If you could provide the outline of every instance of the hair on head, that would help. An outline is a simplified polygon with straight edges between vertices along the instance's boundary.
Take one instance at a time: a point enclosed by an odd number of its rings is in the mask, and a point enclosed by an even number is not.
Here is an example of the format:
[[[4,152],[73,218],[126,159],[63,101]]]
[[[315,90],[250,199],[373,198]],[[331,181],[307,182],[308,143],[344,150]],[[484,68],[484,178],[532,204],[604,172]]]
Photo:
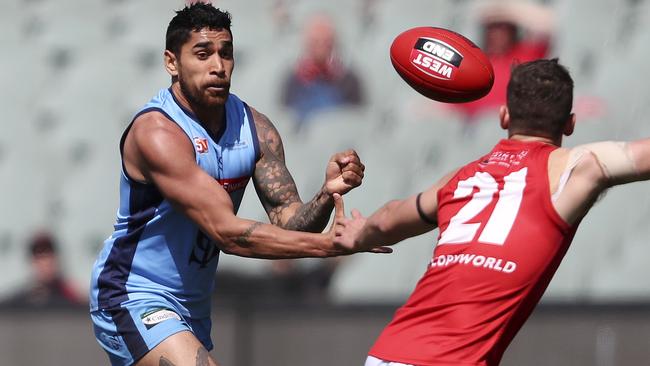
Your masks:
[[[549,59],[542,59],[520,64],[513,68],[507,90],[507,104],[510,117],[510,134],[514,133],[538,135],[546,137],[554,137],[561,136],[565,125],[571,114],[574,83],[567,69],[559,63],[557,58]]]
[[[209,3],[199,2],[195,2],[176,12],[176,14],[169,23],[166,33],[166,49],[178,56],[180,52],[182,45],[190,38],[191,32],[200,30],[204,28],[215,30],[219,30],[226,29],[232,36],[231,27],[231,16],[229,12],[220,10]]]

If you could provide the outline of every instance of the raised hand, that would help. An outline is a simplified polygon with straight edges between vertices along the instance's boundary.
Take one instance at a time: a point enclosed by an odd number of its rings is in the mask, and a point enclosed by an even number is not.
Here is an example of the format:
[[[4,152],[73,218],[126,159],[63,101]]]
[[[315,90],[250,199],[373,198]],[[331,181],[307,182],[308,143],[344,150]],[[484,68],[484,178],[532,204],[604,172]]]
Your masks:
[[[331,195],[337,193],[342,195],[354,188],[361,185],[364,175],[365,166],[362,164],[358,155],[354,150],[350,149],[333,155],[328,162],[326,170],[325,187],[326,192]]]

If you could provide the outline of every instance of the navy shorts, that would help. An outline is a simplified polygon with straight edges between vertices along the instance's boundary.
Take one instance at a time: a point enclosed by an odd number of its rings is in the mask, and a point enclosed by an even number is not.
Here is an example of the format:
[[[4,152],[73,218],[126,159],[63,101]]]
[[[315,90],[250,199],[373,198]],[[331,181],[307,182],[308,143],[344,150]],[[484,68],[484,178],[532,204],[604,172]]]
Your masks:
[[[159,299],[130,301],[121,308],[92,311],[90,315],[93,322],[95,335],[98,342],[107,353],[113,366],[131,365],[136,362],[152,349],[169,336],[182,331],[191,331],[209,352],[213,347],[210,335],[211,322],[210,318],[194,319],[182,316],[180,311],[169,303]]]

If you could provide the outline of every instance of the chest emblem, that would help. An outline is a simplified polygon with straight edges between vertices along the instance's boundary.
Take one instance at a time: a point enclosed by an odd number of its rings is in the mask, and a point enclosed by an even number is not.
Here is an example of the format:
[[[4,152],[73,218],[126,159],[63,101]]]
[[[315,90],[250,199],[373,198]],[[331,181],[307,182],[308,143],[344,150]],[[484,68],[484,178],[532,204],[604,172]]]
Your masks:
[[[199,153],[203,154],[208,152],[208,140],[205,138],[194,137],[193,140],[195,148],[198,154]]]

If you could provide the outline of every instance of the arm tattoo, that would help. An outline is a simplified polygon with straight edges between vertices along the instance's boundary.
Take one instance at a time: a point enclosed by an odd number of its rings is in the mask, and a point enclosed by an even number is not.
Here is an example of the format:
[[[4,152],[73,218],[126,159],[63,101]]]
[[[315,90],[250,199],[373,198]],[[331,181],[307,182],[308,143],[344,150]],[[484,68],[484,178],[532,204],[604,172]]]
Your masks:
[[[250,246],[250,241],[249,243],[248,239],[252,233],[258,226],[262,225],[262,223],[260,222],[256,222],[249,226],[249,227],[243,234],[233,240],[241,246],[246,247]]]
[[[199,347],[197,351],[196,360],[196,366],[208,366],[210,365],[209,360],[209,356],[208,352],[205,348],[201,347]]]
[[[159,366],[176,366],[171,361],[167,359],[163,356],[161,356],[159,362]]]
[[[310,201],[300,206],[295,212],[293,216],[289,219],[285,225],[285,229],[314,232],[321,232],[327,224],[333,207],[333,201],[328,200],[328,196],[325,192],[321,191]]]
[[[294,181],[286,166],[283,146],[281,138],[277,130],[266,116],[254,110],[256,127],[262,155],[256,166],[254,177],[254,184],[258,195],[272,223],[286,229],[319,232],[326,226],[333,206],[333,202],[324,192],[320,192],[309,202],[303,205],[300,198]],[[302,204],[290,218],[285,217],[287,208],[296,203]]]
[[[196,366],[210,366],[210,361],[209,363],[210,357],[208,351],[202,347],[197,348],[196,362]],[[159,366],[175,366],[175,364],[163,356],[161,356],[159,362]]]

